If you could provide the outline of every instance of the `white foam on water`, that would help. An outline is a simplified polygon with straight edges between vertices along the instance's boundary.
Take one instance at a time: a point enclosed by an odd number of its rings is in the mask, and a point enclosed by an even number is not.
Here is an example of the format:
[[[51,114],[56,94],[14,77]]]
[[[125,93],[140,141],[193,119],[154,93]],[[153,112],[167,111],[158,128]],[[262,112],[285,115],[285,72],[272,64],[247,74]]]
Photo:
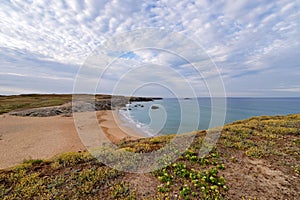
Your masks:
[[[118,113],[119,113],[120,118],[122,122],[124,122],[123,126],[124,125],[127,126],[135,130],[137,130],[137,132],[141,132],[145,135],[149,137],[154,136],[154,132],[148,125],[144,124],[133,118],[130,114],[130,109],[129,111],[130,105],[131,104],[126,104],[126,108],[124,108],[120,109]]]

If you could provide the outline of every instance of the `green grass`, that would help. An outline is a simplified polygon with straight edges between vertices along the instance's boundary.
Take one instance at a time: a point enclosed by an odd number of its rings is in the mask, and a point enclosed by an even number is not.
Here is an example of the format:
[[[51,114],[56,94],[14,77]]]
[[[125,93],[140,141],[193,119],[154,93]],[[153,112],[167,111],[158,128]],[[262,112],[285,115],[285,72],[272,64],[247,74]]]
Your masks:
[[[151,186],[139,190],[146,190],[144,195],[140,194],[138,188],[127,178],[140,176],[115,170],[100,163],[87,152],[75,153],[66,153],[55,157],[49,160],[27,160],[22,164],[10,169],[0,171],[0,199],[231,199],[231,194],[236,194],[244,189],[239,187],[241,183],[227,180],[228,170],[236,171],[242,169],[246,162],[245,158],[254,159],[262,159],[273,164],[272,166],[280,169],[290,177],[297,176],[300,172],[299,162],[300,154],[300,114],[294,115],[270,117],[254,117],[247,120],[232,123],[224,126],[221,136],[217,144],[209,154],[203,157],[199,157],[199,150],[206,132],[202,131],[194,132],[195,137],[190,147],[173,163],[169,163],[167,154],[162,161],[167,164],[162,168],[146,174],[151,180]],[[170,135],[123,142],[119,146],[121,150],[111,154],[103,154],[113,161],[123,156],[125,150],[138,154],[156,151],[165,146],[175,135]],[[252,192],[248,191],[247,199],[268,198],[268,196],[251,196]],[[130,165],[133,158],[128,158],[124,167],[135,167]],[[236,184],[236,187],[229,187]]]
[[[33,108],[45,107],[50,106],[57,106],[71,101],[72,99],[72,95],[68,95],[46,94],[28,94],[26,95],[22,95],[4,96],[0,96],[0,114],[6,113],[11,111],[18,110]]]
[[[199,199],[222,199],[225,195],[228,188],[225,183],[227,182],[223,176],[219,175],[219,171],[225,169],[225,167],[216,151],[214,151],[208,155],[204,157],[196,157],[197,153],[188,150],[178,161],[160,170],[153,172],[154,175],[158,178],[161,183],[158,187],[158,192],[163,194],[164,198],[170,198],[174,196],[174,193],[180,194],[181,198],[186,199],[194,198]]]
[[[14,95],[6,96],[0,95],[0,114],[7,113],[11,111],[22,110],[26,109],[35,108],[54,106],[58,106],[72,101],[72,94],[24,94],[20,95]],[[111,95],[101,94],[94,95],[82,94],[76,94],[76,100],[88,100],[105,101],[109,100],[113,97]],[[134,97],[115,96],[117,95],[113,96],[116,98],[120,98],[129,101],[131,97],[132,98],[136,98]]]
[[[221,139],[224,144],[228,147],[237,149],[245,151],[247,156],[256,158],[260,158],[275,155],[279,153],[287,155],[294,157],[300,155],[299,147],[300,125],[300,114],[296,115],[280,116],[270,117],[266,116],[260,117],[253,117],[247,120],[235,122],[231,124],[225,125],[223,130]]]

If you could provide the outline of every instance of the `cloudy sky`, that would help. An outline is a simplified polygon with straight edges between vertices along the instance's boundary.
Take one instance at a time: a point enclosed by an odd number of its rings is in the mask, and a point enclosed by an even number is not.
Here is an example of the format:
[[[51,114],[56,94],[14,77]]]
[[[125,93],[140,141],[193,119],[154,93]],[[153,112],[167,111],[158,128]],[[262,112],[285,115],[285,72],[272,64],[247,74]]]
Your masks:
[[[98,84],[96,91],[111,93],[113,84],[121,80],[122,88],[118,87],[115,91],[125,91],[129,88],[139,90],[142,95],[159,95],[169,88],[174,92],[187,91],[183,85],[195,85],[194,91],[197,96],[205,95],[218,87],[222,91],[223,83],[227,96],[300,96],[300,8],[299,1],[291,0],[270,1],[232,0],[213,1],[209,0],[194,1],[190,0],[173,1],[157,0],[113,0],[109,1],[99,0],[70,0],[60,1],[9,0],[0,2],[0,94],[41,93],[71,93],[78,78],[85,77],[84,86],[90,85],[88,81],[98,78],[98,82],[91,81],[91,85]],[[159,83],[156,90],[161,93],[150,93],[154,90],[146,85]],[[84,91],[91,91],[87,87],[82,87]],[[110,64],[108,69],[103,75],[103,71]],[[91,59],[95,54],[100,57]],[[210,86],[213,82],[217,85]]]

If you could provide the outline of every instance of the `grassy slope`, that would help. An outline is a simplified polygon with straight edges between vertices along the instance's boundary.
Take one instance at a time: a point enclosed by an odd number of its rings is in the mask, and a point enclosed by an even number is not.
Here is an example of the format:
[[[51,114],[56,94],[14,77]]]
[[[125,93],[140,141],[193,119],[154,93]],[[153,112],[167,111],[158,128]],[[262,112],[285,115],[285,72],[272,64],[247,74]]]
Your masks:
[[[57,106],[71,101],[72,97],[71,95],[64,95],[48,94],[50,95],[44,94],[28,94],[26,95],[22,95],[4,96],[0,96],[0,114],[6,113],[15,110],[19,110],[23,109],[34,108],[52,106]]]
[[[0,171],[0,199],[31,199],[35,198],[54,199],[150,199],[239,199],[243,198],[250,199],[298,199],[300,192],[300,162],[300,114],[287,116],[267,117],[256,117],[226,125],[223,130],[222,135],[213,151],[207,157],[199,157],[198,152],[206,131],[198,131],[190,148],[175,162],[158,171],[145,174],[133,174],[121,172],[108,167],[98,162],[86,152],[76,153],[67,153],[49,160],[29,160],[14,168]],[[155,138],[141,139],[137,141],[125,142],[119,145],[124,150],[135,152],[148,152],[162,148],[173,136],[162,136]]]
[[[72,101],[72,95],[70,94],[24,94],[22,95],[16,95],[6,96],[0,95],[0,114],[7,113],[11,111],[21,110],[33,108],[36,108],[52,106],[58,106]],[[112,96],[110,95],[101,94],[93,95],[83,95],[79,94],[81,95],[77,95],[77,100],[82,96],[84,100],[88,100],[87,99],[88,96],[92,100],[101,101],[110,100]],[[133,97],[113,96],[116,97],[127,98],[133,100],[139,100],[139,98],[142,98],[142,100],[148,100],[152,98],[134,97]]]
[[[24,94],[22,95],[18,95],[4,96],[0,95],[0,114],[6,113],[11,111],[28,109],[32,108],[36,108],[52,106],[58,106],[72,101],[72,95],[70,94]],[[112,95],[104,95],[100,94],[95,96],[96,100],[98,101],[110,99]],[[87,96],[86,95],[82,95],[86,101]],[[91,99],[95,98],[94,97],[94,96],[90,95]]]

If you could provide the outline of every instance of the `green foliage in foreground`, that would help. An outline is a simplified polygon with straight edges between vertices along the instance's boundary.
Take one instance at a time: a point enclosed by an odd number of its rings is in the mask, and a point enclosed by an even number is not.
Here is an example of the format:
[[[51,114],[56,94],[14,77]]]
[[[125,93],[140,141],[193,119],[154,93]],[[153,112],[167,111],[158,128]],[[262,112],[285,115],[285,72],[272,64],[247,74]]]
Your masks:
[[[204,157],[196,157],[197,153],[190,150],[188,150],[177,162],[153,173],[158,178],[161,183],[158,187],[158,192],[163,193],[164,198],[173,197],[173,196],[185,199],[195,198],[202,199],[222,199],[225,193],[228,189],[225,184],[226,182],[224,177],[218,174],[220,170],[224,170],[225,168],[224,164],[220,164],[219,154],[214,152]]]
[[[195,137],[190,147],[174,162],[170,163],[168,159],[162,160],[166,165],[162,168],[146,174],[148,187],[142,187],[146,182],[131,182],[140,174],[132,174],[118,171],[100,163],[87,152],[75,153],[67,153],[57,156],[50,160],[27,160],[22,164],[10,169],[0,171],[0,199],[231,199],[230,193],[235,195],[241,187],[230,188],[230,185],[241,184],[227,181],[226,170],[233,166],[242,167],[238,165],[243,157],[254,159],[262,159],[272,162],[276,167],[284,169],[287,175],[298,176],[300,169],[299,165],[300,151],[300,114],[287,116],[267,117],[256,117],[226,125],[223,129],[222,134],[217,144],[208,155],[200,156],[199,151],[206,133],[205,131],[198,131],[194,133]],[[171,141],[174,135],[170,135],[119,143],[120,150],[108,157],[113,162],[122,157],[126,151],[135,153],[136,157],[126,157],[125,167],[135,167],[130,164],[141,154],[159,150]],[[163,158],[168,158],[168,154]]]
[[[250,157],[257,158],[265,158],[269,156],[288,156],[296,158],[300,156],[299,142],[300,134],[300,113],[295,115],[281,116],[269,117],[271,116],[253,117],[247,120],[239,121],[224,126],[221,139],[222,143],[227,147],[233,148],[245,151],[246,155]]]
[[[40,163],[40,160],[29,160],[9,171],[2,172],[0,178],[0,195],[1,199],[31,199],[35,198],[48,199],[66,199],[72,197],[72,199],[80,199],[98,194],[102,187],[106,187],[111,186],[112,182],[122,174],[116,170],[110,168],[96,162],[96,160],[87,153],[66,153],[54,158],[53,160],[44,161]]]

